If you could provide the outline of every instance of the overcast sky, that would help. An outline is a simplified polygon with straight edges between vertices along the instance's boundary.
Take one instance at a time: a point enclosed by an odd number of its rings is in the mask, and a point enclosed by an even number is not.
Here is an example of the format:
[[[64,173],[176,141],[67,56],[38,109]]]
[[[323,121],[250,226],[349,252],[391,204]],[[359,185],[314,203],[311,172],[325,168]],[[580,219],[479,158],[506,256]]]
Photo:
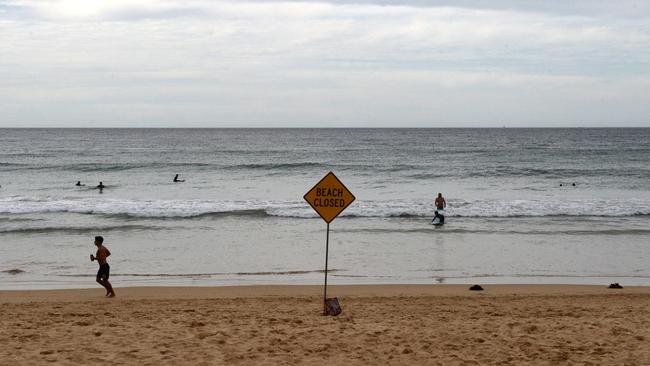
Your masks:
[[[650,126],[650,1],[442,1],[410,0],[304,1],[100,0],[0,0],[0,127],[402,127],[567,126]]]

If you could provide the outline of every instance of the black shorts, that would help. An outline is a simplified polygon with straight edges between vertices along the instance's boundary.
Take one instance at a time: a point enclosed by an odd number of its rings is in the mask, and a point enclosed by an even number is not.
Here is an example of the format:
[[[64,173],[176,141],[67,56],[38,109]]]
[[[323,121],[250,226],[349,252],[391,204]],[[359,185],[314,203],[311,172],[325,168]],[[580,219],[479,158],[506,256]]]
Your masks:
[[[100,267],[97,273],[97,280],[103,279],[104,281],[109,279],[110,266],[107,264],[102,264],[104,265],[100,265]]]

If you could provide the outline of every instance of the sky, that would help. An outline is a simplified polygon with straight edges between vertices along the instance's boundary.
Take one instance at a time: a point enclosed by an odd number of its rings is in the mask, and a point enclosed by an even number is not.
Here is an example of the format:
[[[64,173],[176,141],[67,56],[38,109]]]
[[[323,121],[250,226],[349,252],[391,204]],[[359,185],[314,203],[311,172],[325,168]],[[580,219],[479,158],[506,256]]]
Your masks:
[[[0,0],[0,127],[596,127],[650,127],[650,1],[632,1],[399,0],[247,1],[165,0]]]

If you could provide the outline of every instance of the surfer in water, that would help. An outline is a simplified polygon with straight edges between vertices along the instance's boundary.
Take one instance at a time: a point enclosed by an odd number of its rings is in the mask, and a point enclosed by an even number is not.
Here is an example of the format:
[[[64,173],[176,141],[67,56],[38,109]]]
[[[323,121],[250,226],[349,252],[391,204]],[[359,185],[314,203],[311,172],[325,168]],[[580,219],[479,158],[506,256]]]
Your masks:
[[[185,180],[180,180],[179,178],[179,174],[176,174],[173,180],[173,182],[177,183],[180,182],[185,182]]]
[[[444,223],[444,215],[441,215],[437,209],[434,214],[434,217],[432,221],[433,223],[434,221],[435,225],[443,225]],[[438,221],[436,223],[436,219],[437,217]]]
[[[435,210],[433,221],[432,219],[432,224],[437,225],[443,225],[444,223],[445,218],[443,214],[442,213],[446,206],[446,202],[441,193],[438,193],[438,195],[434,203],[436,207],[436,212]]]
[[[79,181],[74,185],[79,186],[85,186],[85,184],[83,184]]]
[[[435,205],[438,210],[444,210],[446,207],[446,202],[441,193],[438,193],[438,195],[436,199],[435,200]]]
[[[101,194],[103,190],[106,186],[102,184],[104,183],[100,181],[98,186],[96,186],[96,189],[99,189],[99,191]]]

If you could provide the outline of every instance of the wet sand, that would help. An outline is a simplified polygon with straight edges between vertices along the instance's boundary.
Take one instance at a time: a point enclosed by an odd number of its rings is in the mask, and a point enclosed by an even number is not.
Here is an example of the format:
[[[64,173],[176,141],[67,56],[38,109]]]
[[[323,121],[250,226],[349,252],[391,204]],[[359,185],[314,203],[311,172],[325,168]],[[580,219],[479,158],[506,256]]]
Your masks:
[[[602,286],[538,285],[486,285],[483,292],[468,291],[468,286],[446,285],[367,285],[363,286],[330,286],[330,295],[339,297],[344,311],[338,318],[321,316],[322,286],[175,287],[117,288],[117,298],[105,299],[103,289],[28,291],[0,291],[0,364],[35,365],[51,364],[178,365],[263,365],[324,364],[366,365],[373,364],[404,365],[506,365],[537,364],[650,365],[650,287],[627,287],[622,290],[612,290]]]

